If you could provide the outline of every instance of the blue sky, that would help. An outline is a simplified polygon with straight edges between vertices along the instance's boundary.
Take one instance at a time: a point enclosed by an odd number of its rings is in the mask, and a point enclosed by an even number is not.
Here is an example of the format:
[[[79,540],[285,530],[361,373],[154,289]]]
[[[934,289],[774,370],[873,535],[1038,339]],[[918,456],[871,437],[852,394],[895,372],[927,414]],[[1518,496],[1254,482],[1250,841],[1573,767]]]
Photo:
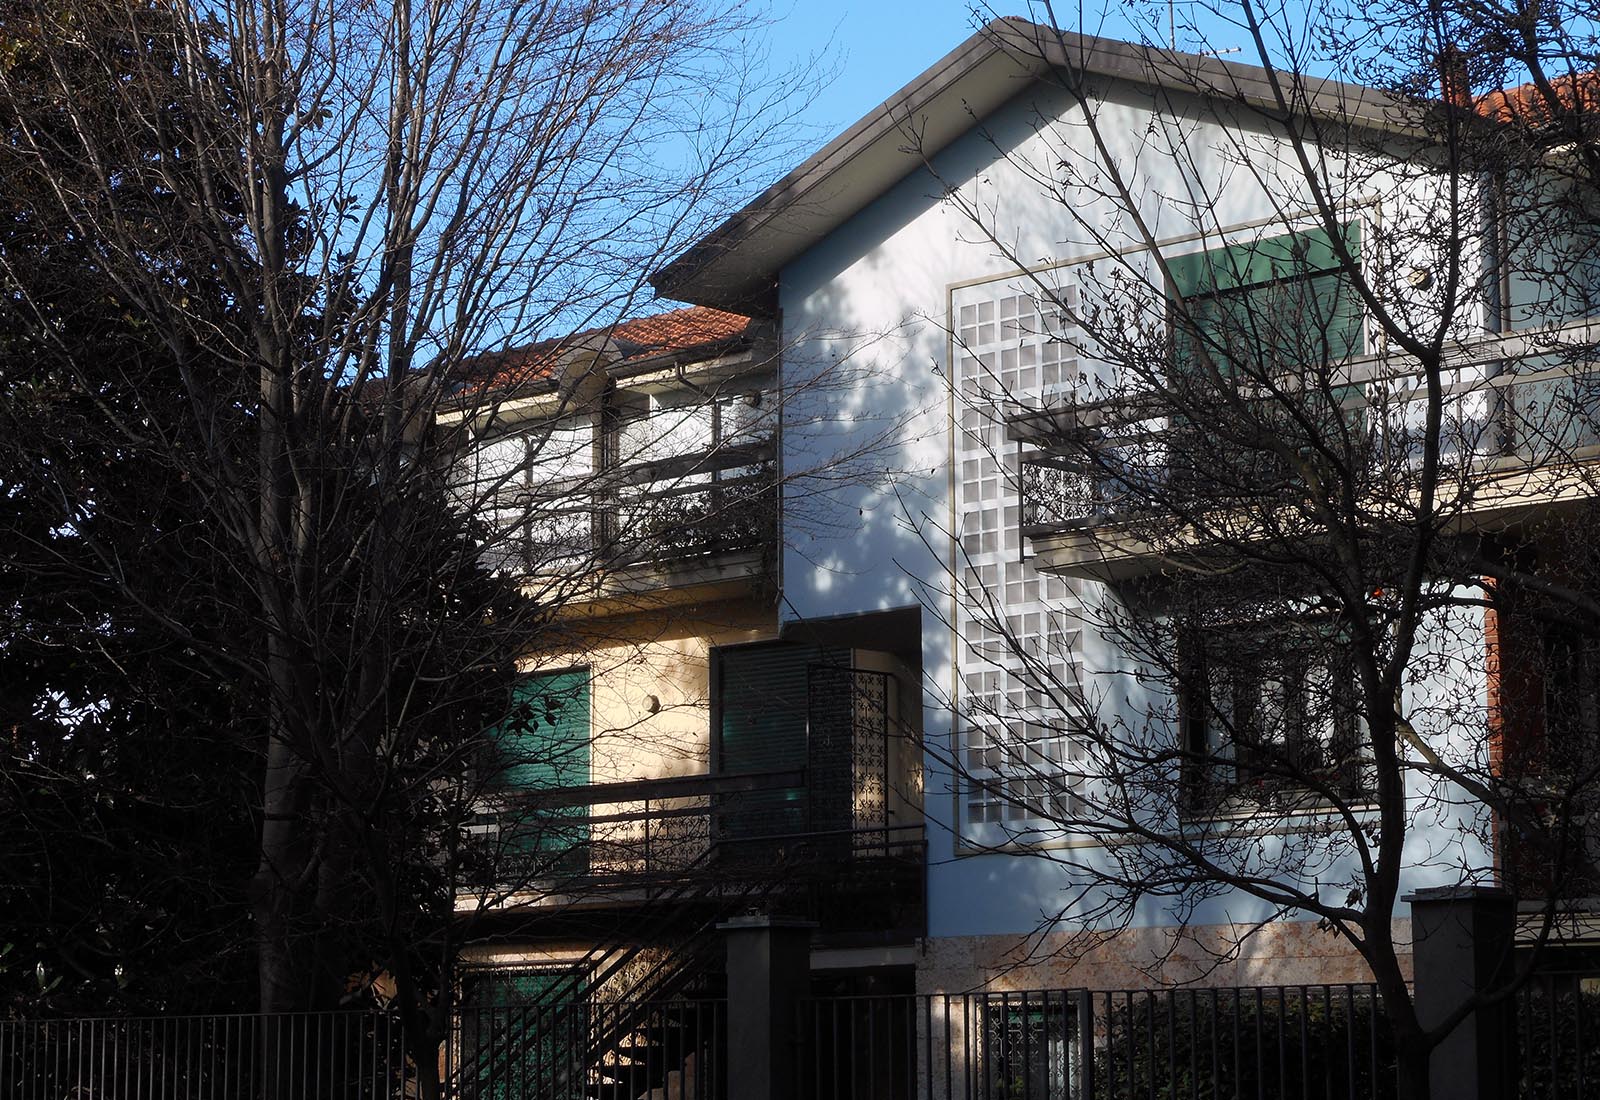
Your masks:
[[[775,64],[800,61],[831,46],[838,76],[807,104],[802,121],[825,132],[822,139],[836,135],[971,35],[978,21],[968,0],[776,0],[774,12],[778,20],[772,35]],[[1081,4],[1069,0],[1055,5],[1057,17],[1074,23],[1082,10],[1086,31],[1117,38],[1139,38],[1139,25],[1165,24],[1168,9],[1164,0],[1113,0],[1109,7],[1096,0]],[[1000,15],[1028,15],[1027,0],[1007,4],[996,1],[995,8]],[[1188,1],[1177,4],[1176,17],[1180,23],[1204,12],[1201,6]],[[1235,45],[1225,27],[1213,33],[1214,40],[1225,46]],[[1180,44],[1189,45],[1192,36],[1180,30]]]
[[[824,129],[828,138],[841,131],[967,38],[975,27],[968,5],[960,0],[791,0],[787,12],[780,2],[773,37],[775,62],[795,62],[829,49],[838,74],[805,108],[803,119],[810,126]]]

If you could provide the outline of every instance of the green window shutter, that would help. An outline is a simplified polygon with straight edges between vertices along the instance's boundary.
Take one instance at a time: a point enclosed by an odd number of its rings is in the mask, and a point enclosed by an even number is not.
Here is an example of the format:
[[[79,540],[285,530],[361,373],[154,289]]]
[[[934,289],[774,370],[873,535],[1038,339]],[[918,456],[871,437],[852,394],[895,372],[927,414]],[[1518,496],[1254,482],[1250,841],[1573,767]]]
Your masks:
[[[804,767],[806,757],[806,726],[808,710],[808,664],[819,659],[817,647],[778,644],[732,648],[720,652],[721,690],[720,771],[730,774]]]
[[[590,782],[590,705],[589,674],[586,669],[530,676],[519,681],[513,689],[511,714],[492,735],[502,764],[497,774],[497,786],[513,790],[544,791],[586,785]]]
[[[587,669],[525,677],[514,686],[511,713],[491,734],[497,759],[493,785],[503,791],[534,794],[587,786],[591,775],[590,677]],[[582,806],[545,809],[511,802],[499,815],[502,855],[515,870],[504,885],[519,879],[542,879],[554,875],[582,874],[588,867],[587,807]]]
[[[1288,234],[1169,258],[1173,294],[1187,301],[1196,332],[1175,324],[1175,356],[1180,365],[1197,359],[1199,339],[1224,371],[1245,363],[1259,374],[1340,360],[1363,351],[1362,311],[1359,297],[1341,274],[1332,236],[1321,230]],[[1359,256],[1360,226],[1353,222],[1343,227],[1344,246]]]
[[[778,643],[729,648],[718,651],[719,685],[718,773],[731,774],[799,769],[807,766],[810,665],[814,663],[848,664],[848,652],[805,645]],[[808,805],[803,787],[732,795],[721,817],[723,830],[733,835],[759,836],[803,832],[807,826]]]

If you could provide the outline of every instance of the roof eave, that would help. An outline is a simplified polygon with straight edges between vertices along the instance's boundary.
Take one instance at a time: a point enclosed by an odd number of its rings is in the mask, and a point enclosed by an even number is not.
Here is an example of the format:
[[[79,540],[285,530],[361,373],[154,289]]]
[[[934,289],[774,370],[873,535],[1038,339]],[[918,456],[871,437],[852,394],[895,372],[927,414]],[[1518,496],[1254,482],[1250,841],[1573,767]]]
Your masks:
[[[942,150],[987,114],[1020,92],[1037,73],[1025,70],[1001,48],[997,32],[1011,21],[1000,18],[969,38],[678,257],[650,277],[661,296],[728,309],[745,309],[769,293],[773,275],[782,265],[923,164],[926,158]]]
[[[651,282],[663,297],[751,313],[753,304],[768,299],[779,270],[1046,73],[1059,69],[1190,93],[1219,96],[1254,108],[1275,108],[1278,92],[1260,67],[1069,33],[1058,34],[1022,19],[1009,17],[992,21],[670,263],[651,275]],[[1392,132],[1408,130],[1395,102],[1373,89],[1332,81],[1307,81],[1293,91],[1300,108],[1354,126]]]

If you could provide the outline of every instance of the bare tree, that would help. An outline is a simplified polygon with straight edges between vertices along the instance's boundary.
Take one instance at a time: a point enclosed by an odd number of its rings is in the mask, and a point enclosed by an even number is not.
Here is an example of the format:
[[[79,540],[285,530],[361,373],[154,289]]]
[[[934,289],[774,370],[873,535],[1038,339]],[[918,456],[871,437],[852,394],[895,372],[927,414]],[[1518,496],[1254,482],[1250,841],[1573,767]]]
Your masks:
[[[556,621],[609,551],[597,544],[555,570],[495,568],[482,557],[513,525],[559,527],[579,484],[549,484],[486,516],[453,471],[512,399],[550,390],[553,420],[593,413],[593,346],[546,343],[541,367],[515,386],[483,379],[481,356],[578,330],[603,343],[605,325],[634,309],[644,275],[719,214],[725,186],[764,174],[787,88],[751,77],[758,13],[691,0],[631,3],[132,3],[9,5],[0,86],[8,173],[27,197],[27,217],[73,243],[113,315],[142,335],[139,352],[98,358],[19,248],[4,256],[9,318],[64,390],[82,396],[99,437],[188,489],[192,544],[216,582],[199,595],[229,627],[198,631],[185,602],[166,601],[88,518],[109,507],[84,471],[42,456],[26,469],[85,547],[76,574],[185,647],[187,663],[236,699],[240,735],[258,763],[251,810],[260,836],[250,889],[262,1010],[318,1007],[340,999],[354,963],[391,973],[414,1051],[431,1049],[443,1024],[426,1006],[447,980],[449,956],[422,957],[454,907],[450,862],[473,809],[463,778],[480,762],[484,728],[503,716],[517,655],[562,641]],[[532,442],[532,462],[563,463],[558,429]],[[9,423],[30,423],[18,390],[7,389]],[[65,568],[62,556],[39,544],[47,569]]]
[[[1600,236],[1596,222],[1586,13],[1528,16],[1393,5],[1393,22],[1297,24],[1245,1],[1218,11],[1244,42],[1251,68],[1159,46],[1128,47],[1064,32],[1045,2],[1039,23],[991,23],[999,45],[1037,72],[1029,137],[995,136],[992,170],[946,183],[945,196],[1020,274],[956,291],[951,303],[959,460],[974,470],[947,596],[961,641],[960,740],[929,748],[957,777],[968,843],[1027,852],[1062,866],[1067,899],[1050,924],[1099,937],[1153,901],[1184,925],[1215,898],[1242,892],[1276,916],[1315,920],[1358,952],[1373,972],[1400,1046],[1405,1095],[1427,1096],[1429,1051],[1479,1002],[1506,997],[1527,966],[1506,958],[1495,989],[1427,1028],[1417,1019],[1394,926],[1411,884],[1499,883],[1522,903],[1524,945],[1545,943],[1564,904],[1593,892],[1595,847],[1587,825],[1600,758],[1593,664],[1600,633],[1595,597],[1592,351]],[[1465,68],[1447,47],[1454,26],[1475,20],[1480,34],[1503,36],[1495,62]],[[1049,209],[1061,260],[1044,266],[1016,245],[1040,209]],[[983,517],[1006,504],[1033,560],[1003,551]],[[1343,59],[1371,86],[1330,81]],[[1565,37],[1546,51],[1546,20]],[[1324,30],[1347,52],[1323,54]]]

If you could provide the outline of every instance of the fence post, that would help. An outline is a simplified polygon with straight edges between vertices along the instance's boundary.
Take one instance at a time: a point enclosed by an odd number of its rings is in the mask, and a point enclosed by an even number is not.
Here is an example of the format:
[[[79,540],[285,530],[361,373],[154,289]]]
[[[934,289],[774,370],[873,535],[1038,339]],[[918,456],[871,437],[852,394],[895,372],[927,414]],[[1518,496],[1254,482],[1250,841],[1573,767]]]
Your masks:
[[[1414,953],[1415,1004],[1420,1025],[1429,1029],[1458,1009],[1466,999],[1510,979],[1515,926],[1515,901],[1507,890],[1495,887],[1468,885],[1417,890],[1403,899],[1411,904]],[[1516,1069],[1507,1038],[1515,1030],[1514,1001],[1509,997],[1470,1013],[1433,1051],[1430,1066],[1431,1095],[1438,1100],[1507,1100],[1515,1095]]]
[[[1093,992],[1087,990],[1080,990],[1075,992],[1075,1000],[1077,1056],[1076,1079],[1073,1083],[1071,1095],[1074,1100],[1094,1100],[1094,1049],[1095,1027]]]
[[[794,1100],[797,1076],[795,1040],[800,999],[809,991],[810,937],[817,925],[813,922],[765,916],[745,916],[718,925],[725,938],[726,951],[728,1032],[727,1037],[729,1095],[740,1100]]]

